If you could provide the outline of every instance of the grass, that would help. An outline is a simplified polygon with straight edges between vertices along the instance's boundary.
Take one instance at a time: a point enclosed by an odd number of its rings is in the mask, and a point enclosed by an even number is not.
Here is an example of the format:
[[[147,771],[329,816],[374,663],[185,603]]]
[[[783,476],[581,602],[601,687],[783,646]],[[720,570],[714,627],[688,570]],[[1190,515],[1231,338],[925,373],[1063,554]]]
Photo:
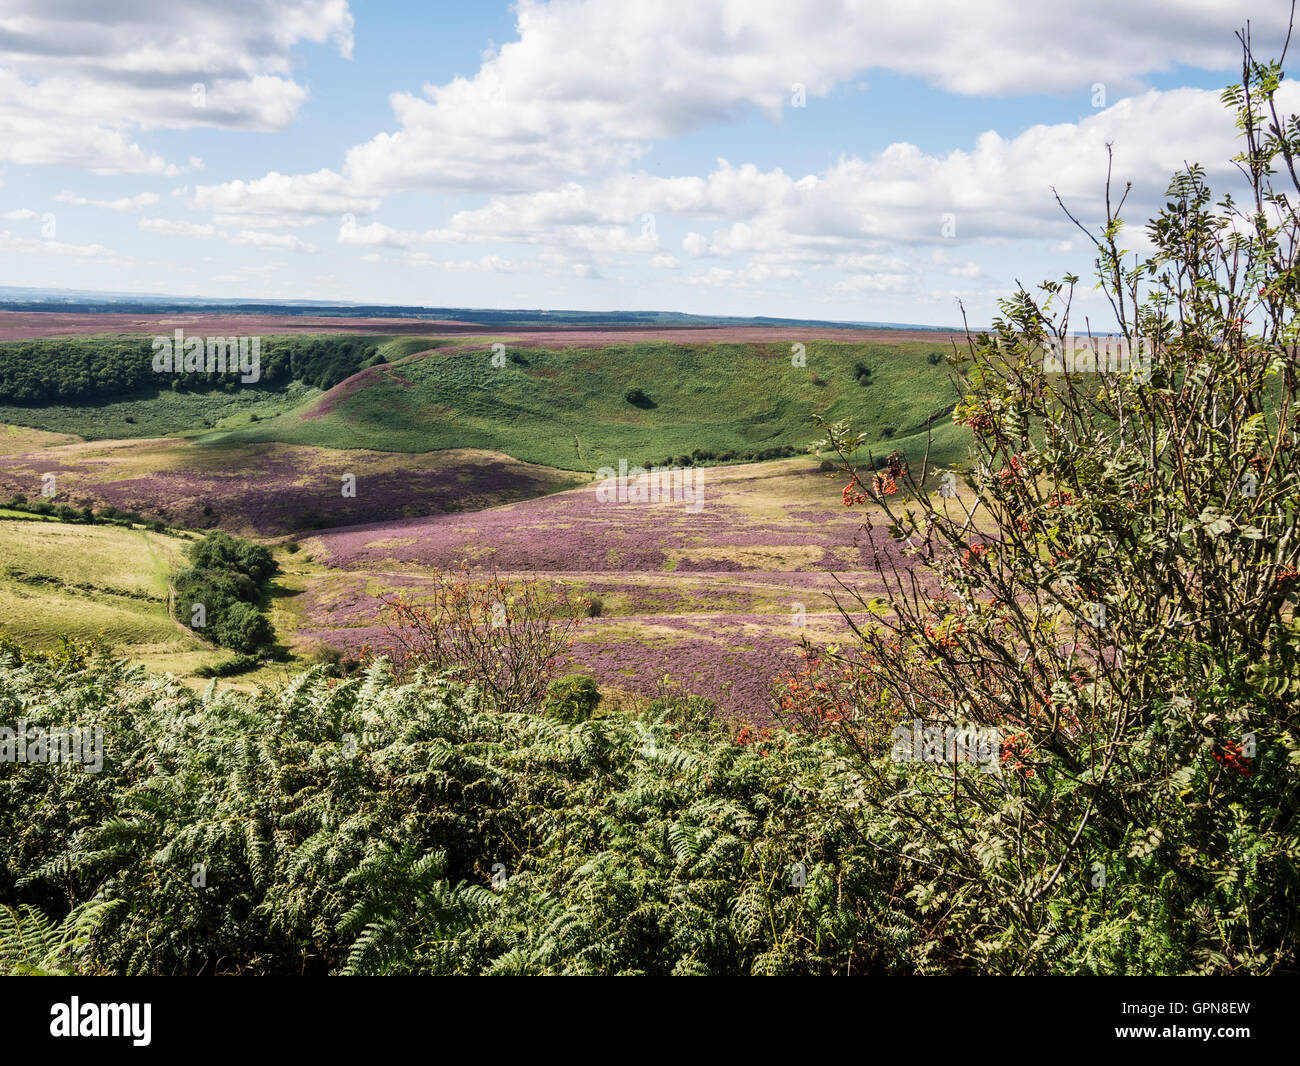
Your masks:
[[[86,639],[98,634],[132,658],[156,668],[161,660],[183,654],[196,657],[196,663],[214,657],[205,644],[182,630],[168,617],[167,606],[169,575],[180,559],[185,540],[138,529],[59,523],[37,523],[0,517],[0,627],[26,645],[41,648],[55,646],[61,634]]]
[[[272,418],[320,395],[320,391],[295,382],[285,386],[242,385],[232,391],[187,392],[163,390],[145,394],[90,403],[71,403],[34,406],[0,404],[0,422],[28,426],[50,433],[74,435],[89,440],[187,436],[252,423],[252,416]]]
[[[75,434],[87,440],[190,438],[206,444],[276,443],[411,454],[460,448],[496,451],[527,462],[563,470],[593,472],[601,467],[665,461],[697,451],[748,453],[780,446],[802,448],[817,438],[812,417],[853,418],[880,456],[898,447],[915,462],[924,451],[926,420],[934,416],[933,460],[945,465],[961,454],[963,437],[944,414],[955,398],[945,365],[928,362],[937,342],[849,344],[817,341],[806,345],[806,366],[793,366],[789,342],[681,345],[661,340],[601,348],[535,349],[507,345],[505,365],[492,366],[492,336],[445,339],[409,337],[383,339],[378,350],[388,361],[326,394],[297,382],[283,387],[259,385],[204,393],[164,392],[103,402],[0,407],[0,421],[23,426],[0,438],[0,454],[39,450],[64,441],[50,434]],[[630,389],[642,389],[651,402],[635,405],[624,399]],[[873,370],[866,385],[857,378],[861,363]]]
[[[56,516],[33,514],[27,512],[4,507],[0,507],[0,518],[30,521],[56,522],[60,520]]]
[[[814,343],[807,345],[807,366],[793,367],[789,343],[684,345],[650,342],[596,349],[539,350],[508,347],[505,366],[493,367],[490,346],[422,348],[393,365],[373,368],[363,379],[267,421],[235,427],[223,439],[411,452],[463,447],[497,450],[529,462],[563,469],[593,471],[619,462],[652,462],[701,450],[743,453],[783,445],[802,447],[816,438],[813,415],[834,419],[853,417],[883,455],[897,446],[912,455],[922,448],[926,418],[937,414],[937,459],[945,461],[961,435],[949,432],[942,413],[954,400],[946,366],[927,362],[933,343],[869,344]],[[632,387],[645,391],[653,406],[635,406],[623,398]],[[854,371],[859,362],[873,368],[870,384],[859,384]]]
[[[173,620],[167,610],[170,575],[180,566],[187,539],[138,529],[53,522],[37,530],[30,521],[8,520],[0,513],[0,628],[26,647],[56,648],[61,634],[83,640],[98,636],[128,659],[156,672],[172,673],[199,690],[209,682],[194,675],[198,667],[216,664],[233,654],[225,649],[213,648]],[[218,685],[252,692],[259,683],[279,683],[305,666],[301,659],[286,663],[271,663],[241,676],[220,680]],[[290,572],[272,586],[271,616],[279,628],[291,616],[293,597],[302,586],[290,562]],[[281,552],[281,565],[295,557]]]

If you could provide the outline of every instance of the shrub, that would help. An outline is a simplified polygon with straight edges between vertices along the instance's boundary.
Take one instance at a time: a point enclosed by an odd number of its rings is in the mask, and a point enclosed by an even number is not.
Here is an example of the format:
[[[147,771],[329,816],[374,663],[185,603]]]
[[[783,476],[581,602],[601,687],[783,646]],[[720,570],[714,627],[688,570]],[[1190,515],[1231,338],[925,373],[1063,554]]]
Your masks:
[[[600,702],[601,696],[595,680],[588,675],[573,674],[552,681],[548,687],[545,708],[548,714],[561,720],[575,724],[590,719]]]
[[[274,631],[269,621],[257,606],[278,566],[268,548],[218,532],[211,533],[186,548],[190,566],[175,577],[177,614],[186,625],[194,625],[194,605],[202,605],[205,621],[203,632],[218,644],[246,654],[266,651],[274,644]]]
[[[484,698],[502,710],[517,711],[542,705],[549,684],[572,644],[572,633],[584,611],[565,585],[534,580],[508,583],[495,575],[479,578],[463,570],[453,573],[434,571],[428,601],[417,603],[404,594],[384,598],[388,643],[398,670],[405,675],[421,667],[454,671],[475,685]]]
[[[237,601],[224,609],[210,628],[213,638],[222,645],[246,654],[252,653],[274,642],[274,631],[267,617],[252,604]]]
[[[838,715],[823,689],[795,702],[801,722],[834,733],[854,757],[881,816],[896,819],[876,843],[900,855],[912,896],[945,927],[933,946],[934,964],[1007,973],[1275,973],[1296,966],[1300,829],[1300,630],[1294,615],[1300,584],[1300,422],[1292,413],[1298,375],[1293,342],[1300,281],[1289,266],[1300,249],[1300,223],[1282,203],[1269,175],[1285,174],[1291,198],[1300,188],[1290,168],[1272,166],[1283,151],[1269,111],[1281,72],[1246,55],[1249,95],[1240,87],[1224,93],[1255,152],[1249,212],[1213,197],[1199,165],[1175,176],[1150,231],[1154,253],[1136,261],[1120,247],[1121,223],[1112,214],[1095,238],[1101,285],[1133,353],[1143,344],[1148,364],[1102,372],[1045,372],[1046,347],[1067,337],[1075,277],[1014,294],[987,333],[972,335],[956,367],[963,391],[953,419],[972,430],[971,506],[936,496],[904,470],[894,499],[874,485],[845,503],[875,502],[884,520],[864,527],[869,543],[895,537],[914,566],[885,565],[886,599],[854,601],[862,644],[824,658],[821,668],[854,688],[853,715]],[[914,717],[940,731],[995,729],[1001,743],[986,772],[956,760],[941,769],[911,761]],[[828,441],[859,485],[855,455],[863,440],[842,423],[829,427]]]
[[[212,665],[203,665],[195,669],[195,675],[204,678],[220,678],[234,676],[254,670],[260,665],[261,660],[258,656],[250,654],[240,654],[220,661]]]

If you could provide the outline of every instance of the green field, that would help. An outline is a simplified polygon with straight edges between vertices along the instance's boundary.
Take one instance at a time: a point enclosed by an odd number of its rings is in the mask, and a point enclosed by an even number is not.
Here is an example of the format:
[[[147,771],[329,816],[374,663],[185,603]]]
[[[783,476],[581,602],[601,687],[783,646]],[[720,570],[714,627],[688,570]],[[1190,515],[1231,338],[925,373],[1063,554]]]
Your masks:
[[[782,445],[801,448],[816,438],[813,415],[834,419],[852,416],[872,441],[911,452],[922,446],[926,418],[943,412],[955,400],[946,365],[929,363],[934,344],[809,344],[804,367],[793,366],[789,343],[686,345],[656,342],[597,349],[544,350],[508,348],[505,367],[493,367],[490,346],[423,354],[365,372],[363,378],[279,417],[223,432],[223,439],[411,452],[466,447],[500,451],[526,461],[566,469],[592,471],[625,458],[633,462],[659,461],[700,449],[741,454]],[[937,458],[945,459],[959,440],[945,417],[936,418]],[[650,403],[638,407],[624,398],[634,388],[644,391]],[[858,362],[873,369],[869,384],[860,384],[854,374]]]
[[[93,440],[186,437],[208,444],[275,443],[396,453],[421,453],[458,448],[491,450],[552,468],[590,472],[625,459],[632,463],[660,463],[696,452],[732,453],[736,460],[783,445],[801,450],[818,437],[812,418],[852,418],[880,454],[899,447],[915,461],[924,449],[926,421],[934,416],[934,461],[947,464],[962,452],[962,438],[944,414],[956,398],[946,364],[930,362],[939,342],[865,343],[812,342],[806,346],[806,366],[793,365],[790,342],[692,344],[652,341],[601,348],[536,349],[511,346],[508,338],[488,337],[374,339],[385,362],[326,392],[299,381],[192,392],[164,390],[94,402],[72,401],[0,405],[0,421]],[[504,366],[493,366],[493,342],[506,344]],[[637,388],[649,399],[634,405],[625,397]],[[873,371],[864,385],[856,372],[861,364]]]
[[[97,403],[77,402],[30,405],[0,404],[0,422],[32,427],[49,432],[75,435],[87,440],[146,438],[195,434],[250,423],[253,417],[268,419],[319,397],[320,391],[294,381],[285,386],[242,385],[229,391],[189,392],[163,390],[137,396],[119,397]]]
[[[28,647],[55,647],[61,634],[84,640],[98,635],[130,658],[160,669],[186,671],[218,657],[207,645],[172,621],[167,610],[169,579],[187,540],[137,529],[0,518],[0,629]]]

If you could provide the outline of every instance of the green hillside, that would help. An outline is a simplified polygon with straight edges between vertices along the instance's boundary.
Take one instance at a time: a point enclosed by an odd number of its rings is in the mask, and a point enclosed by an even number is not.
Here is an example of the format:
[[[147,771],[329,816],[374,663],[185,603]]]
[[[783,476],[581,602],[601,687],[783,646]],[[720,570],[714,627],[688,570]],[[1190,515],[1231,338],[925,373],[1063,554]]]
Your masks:
[[[924,343],[855,345],[817,342],[807,346],[805,366],[793,366],[789,343],[686,345],[655,342],[597,349],[542,350],[507,347],[504,366],[493,366],[491,345],[423,353],[371,369],[320,398],[279,416],[225,432],[222,439],[415,452],[461,447],[493,449],[527,461],[567,469],[591,471],[620,461],[654,462],[702,450],[739,456],[785,445],[801,448],[817,437],[812,417],[851,418],[885,451],[901,445],[910,453],[923,449],[926,419],[935,415],[936,459],[943,461],[964,451],[963,436],[943,414],[955,399],[946,365],[929,360],[937,346]],[[636,388],[646,397],[634,403],[625,397]],[[859,364],[871,369],[868,378],[858,375]]]
[[[170,666],[211,657],[206,646],[174,623],[167,612],[169,574],[177,564],[186,541],[140,529],[60,523],[8,517],[0,519],[0,630],[34,648],[55,647],[60,634],[83,640],[98,635],[142,661]]]

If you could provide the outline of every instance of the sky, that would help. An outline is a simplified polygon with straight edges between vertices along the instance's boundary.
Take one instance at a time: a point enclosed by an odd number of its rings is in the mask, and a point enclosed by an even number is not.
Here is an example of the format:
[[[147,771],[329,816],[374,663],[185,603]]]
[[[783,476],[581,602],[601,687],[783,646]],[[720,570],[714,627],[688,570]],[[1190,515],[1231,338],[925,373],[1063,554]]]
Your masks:
[[[666,311],[948,325],[989,322],[1014,286],[1094,272],[1088,243],[1054,199],[1094,229],[1103,216],[1108,143],[1117,183],[1131,181],[1125,247],[1146,250],[1142,224],[1159,209],[1169,177],[1188,162],[1203,163],[1217,186],[1232,187],[1238,136],[1218,93],[1240,74],[1238,30],[1249,17],[1258,54],[1279,54],[1291,5],[1283,0],[1092,0],[1087,4],[978,0],[524,0],[516,4],[315,0],[0,0],[0,284],[232,299],[324,300],[456,307]],[[1104,296],[1085,283],[1076,306],[1107,326]],[[1288,81],[1279,99],[1300,112],[1300,96]]]

